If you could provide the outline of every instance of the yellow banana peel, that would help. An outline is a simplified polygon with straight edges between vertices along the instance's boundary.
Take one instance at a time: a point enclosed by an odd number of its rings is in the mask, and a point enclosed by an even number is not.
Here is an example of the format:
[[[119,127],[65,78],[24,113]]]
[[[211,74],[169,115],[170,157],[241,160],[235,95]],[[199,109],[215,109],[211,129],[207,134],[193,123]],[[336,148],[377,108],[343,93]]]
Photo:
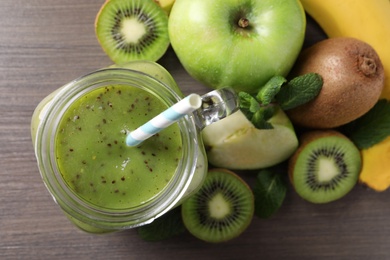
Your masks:
[[[390,99],[390,0],[300,0],[305,10],[320,26],[329,37],[353,37],[364,41],[372,46],[378,54],[384,67],[385,73],[385,85],[380,98]],[[361,151],[363,164],[360,176],[360,182],[364,183],[369,187],[375,190],[380,191],[386,190],[390,185],[390,136],[388,138],[370,148]]]
[[[360,182],[364,183],[369,187],[377,191],[382,191],[387,190],[390,185],[390,137],[387,137],[385,140],[379,143],[372,147],[361,151],[362,157],[362,169],[359,178]]]

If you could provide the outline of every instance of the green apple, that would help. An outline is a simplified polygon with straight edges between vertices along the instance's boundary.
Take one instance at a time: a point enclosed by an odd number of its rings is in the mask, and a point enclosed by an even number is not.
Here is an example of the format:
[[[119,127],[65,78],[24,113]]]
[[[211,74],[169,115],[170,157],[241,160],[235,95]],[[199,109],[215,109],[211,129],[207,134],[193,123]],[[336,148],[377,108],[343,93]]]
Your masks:
[[[232,87],[236,90],[254,93],[274,75],[286,76],[292,67],[301,49],[304,39],[306,24],[305,14],[299,0],[288,0],[284,1],[266,0],[176,0],[170,14],[168,27],[171,44],[182,65],[191,76],[205,85],[215,89],[228,86]]]
[[[245,116],[240,110],[229,116],[204,128],[202,132],[203,141],[206,147],[208,160],[213,166],[231,169],[241,170],[266,168],[277,164],[286,160],[294,153],[298,146],[298,140],[295,131],[291,122],[282,109],[278,108],[275,114],[268,122],[273,125],[274,129],[257,129]]]

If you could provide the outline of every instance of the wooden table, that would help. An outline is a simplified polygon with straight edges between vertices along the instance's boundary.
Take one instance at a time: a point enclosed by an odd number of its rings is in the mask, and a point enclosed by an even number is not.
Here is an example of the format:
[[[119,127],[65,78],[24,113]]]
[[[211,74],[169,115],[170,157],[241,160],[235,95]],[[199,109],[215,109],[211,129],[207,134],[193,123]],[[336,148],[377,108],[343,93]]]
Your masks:
[[[36,163],[30,136],[30,121],[33,110],[40,100],[55,89],[77,77],[94,70],[111,65],[109,58],[104,54],[95,37],[94,30],[94,18],[104,0],[1,0],[0,5],[0,259],[205,259],[390,259],[390,203],[389,192],[378,193],[359,186],[341,200],[325,205],[314,205],[301,200],[290,187],[284,204],[278,213],[268,220],[254,218],[248,230],[239,238],[223,244],[210,244],[199,241],[187,233],[166,241],[153,243],[142,241],[133,230],[101,236],[82,233],[71,224],[52,200],[41,179]],[[169,70],[185,93],[193,92],[204,93],[209,90],[189,77],[181,66],[171,48],[159,62]],[[309,22],[306,46],[323,37],[313,24]]]

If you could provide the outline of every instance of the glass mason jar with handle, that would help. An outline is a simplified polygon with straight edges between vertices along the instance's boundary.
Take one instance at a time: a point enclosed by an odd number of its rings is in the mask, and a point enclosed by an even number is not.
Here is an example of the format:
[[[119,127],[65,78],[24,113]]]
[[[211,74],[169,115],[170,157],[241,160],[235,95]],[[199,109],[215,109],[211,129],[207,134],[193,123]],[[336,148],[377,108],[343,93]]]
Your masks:
[[[135,147],[128,147],[125,142],[126,134],[179,101],[183,96],[170,74],[163,67],[153,62],[139,61],[130,63],[123,67],[112,67],[99,70],[83,76],[67,84],[43,99],[34,112],[31,124],[31,134],[40,173],[47,188],[55,201],[74,224],[86,232],[103,233],[127,229],[147,224],[179,204],[199,188],[203,181],[207,171],[207,161],[200,133],[202,128],[227,116],[236,111],[238,107],[237,95],[229,88],[212,91],[202,96],[201,108],[158,133]]]

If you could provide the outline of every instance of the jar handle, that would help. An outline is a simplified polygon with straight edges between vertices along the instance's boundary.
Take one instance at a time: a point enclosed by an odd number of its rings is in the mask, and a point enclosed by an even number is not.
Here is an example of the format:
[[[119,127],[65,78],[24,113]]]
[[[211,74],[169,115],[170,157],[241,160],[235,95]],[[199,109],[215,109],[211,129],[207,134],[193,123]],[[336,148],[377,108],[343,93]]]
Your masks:
[[[200,131],[205,127],[226,117],[236,112],[239,108],[239,99],[234,89],[227,87],[212,91],[202,96],[202,104],[200,108],[193,113],[196,124]]]

